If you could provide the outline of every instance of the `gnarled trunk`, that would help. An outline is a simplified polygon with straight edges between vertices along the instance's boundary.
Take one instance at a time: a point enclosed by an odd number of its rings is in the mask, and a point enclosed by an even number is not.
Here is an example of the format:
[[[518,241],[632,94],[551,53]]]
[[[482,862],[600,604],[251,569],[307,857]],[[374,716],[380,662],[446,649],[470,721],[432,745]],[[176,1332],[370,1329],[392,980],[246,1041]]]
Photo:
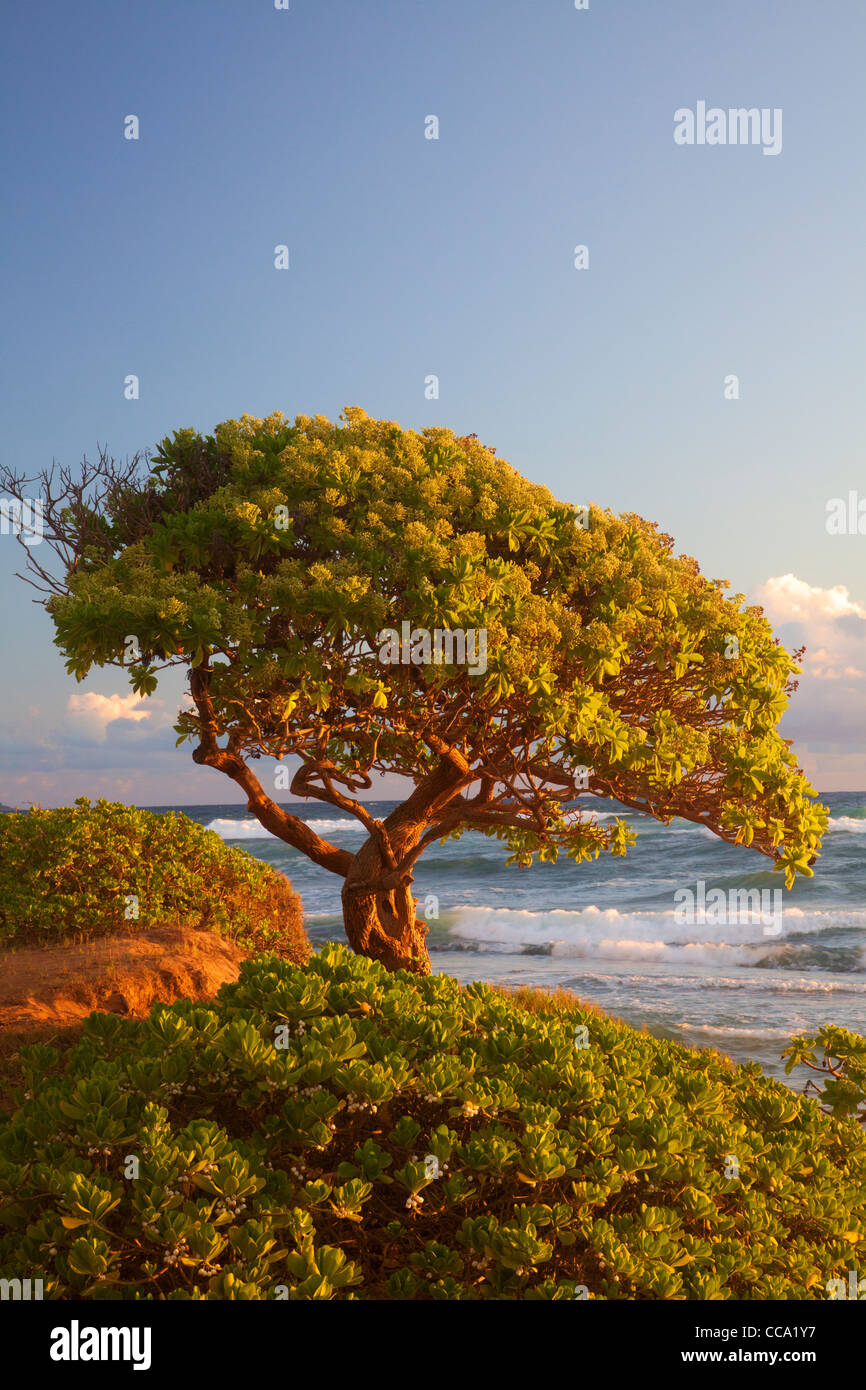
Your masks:
[[[342,890],[344,925],[349,944],[354,951],[380,961],[389,970],[403,969],[419,974],[431,974],[431,967],[426,945],[427,926],[416,917],[416,901],[411,890],[411,875],[404,875],[397,881],[384,860],[378,839],[371,836],[355,856]]]

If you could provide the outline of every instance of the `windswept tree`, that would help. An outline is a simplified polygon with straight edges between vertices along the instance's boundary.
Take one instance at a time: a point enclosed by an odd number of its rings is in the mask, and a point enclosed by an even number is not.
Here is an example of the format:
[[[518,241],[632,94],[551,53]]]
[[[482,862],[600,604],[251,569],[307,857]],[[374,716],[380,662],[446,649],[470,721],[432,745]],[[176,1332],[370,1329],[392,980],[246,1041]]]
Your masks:
[[[415,433],[351,407],[337,424],[320,417],[227,420],[206,438],[187,428],[164,440],[154,453],[119,465],[102,452],[97,463],[41,476],[47,543],[62,562],[59,576],[48,573],[40,546],[28,547],[30,575],[41,591],[69,671],[82,681],[94,666],[126,665],[133,690],[149,696],[166,667],[187,666],[190,702],[177,719],[178,741],[192,744],[192,759],[233,779],[264,828],[341,878],[345,928],[351,947],[392,967],[427,973],[429,960],[412,884],[415,861],[435,841],[471,830],[503,840],[514,864],[625,854],[634,837],[625,820],[599,822],[589,807],[601,795],[667,823],[679,816],[769,857],[791,887],[797,873],[809,875],[828,819],[777,727],[800,669],[757,609],[674,551],[672,539],[638,516],[559,503],[476,440],[434,427]],[[287,760],[293,797],[316,799],[356,816],[368,833],[356,854],[332,844],[275,799],[277,782],[254,771],[260,758]],[[378,773],[400,773],[412,791],[383,821],[362,801]],[[14,497],[33,495],[28,480],[7,472],[0,481]],[[468,633],[473,662],[437,633]]]

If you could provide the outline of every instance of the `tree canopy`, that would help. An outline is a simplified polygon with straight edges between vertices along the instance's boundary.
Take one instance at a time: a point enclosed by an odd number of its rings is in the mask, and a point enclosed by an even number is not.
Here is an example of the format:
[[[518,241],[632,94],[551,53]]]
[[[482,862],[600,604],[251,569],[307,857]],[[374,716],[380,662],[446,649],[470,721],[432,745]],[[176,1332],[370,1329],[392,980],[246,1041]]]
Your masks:
[[[809,875],[828,819],[777,727],[800,669],[761,613],[719,579],[708,579],[651,520],[558,502],[477,440],[439,427],[416,432],[350,407],[336,424],[320,416],[229,419],[208,436],[178,430],[143,461],[121,466],[103,456],[77,476],[45,477],[47,537],[63,560],[63,576],[50,579],[31,549],[30,564],[47,583],[47,603],[69,671],[82,681],[94,666],[126,664],[133,690],[150,695],[167,667],[187,665],[191,703],[178,717],[178,742],[190,742],[194,761],[219,769],[244,789],[250,809],[267,829],[343,878],[344,917],[351,945],[391,966],[430,969],[411,890],[412,866],[430,843],[471,829],[503,840],[514,863],[625,854],[634,836],[624,819],[600,823],[589,808],[594,793],[667,822],[679,816],[769,857],[791,887],[796,873]],[[369,834],[357,854],[331,844],[275,800],[251,766],[262,756],[292,760],[291,795],[325,801],[358,817]],[[406,623],[412,633],[461,630],[486,633],[486,669],[449,659],[383,664],[381,633]],[[413,786],[404,803],[382,822],[362,800],[383,772],[402,774]]]

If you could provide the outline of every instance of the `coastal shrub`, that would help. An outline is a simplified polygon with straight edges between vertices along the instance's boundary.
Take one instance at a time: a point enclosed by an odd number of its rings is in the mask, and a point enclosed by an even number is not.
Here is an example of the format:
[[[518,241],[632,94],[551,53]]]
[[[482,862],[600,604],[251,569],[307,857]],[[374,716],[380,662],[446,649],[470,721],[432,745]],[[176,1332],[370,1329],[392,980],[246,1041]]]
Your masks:
[[[144,1021],[91,1014],[80,1041],[63,1054],[42,1044],[21,1051],[14,1111],[0,1126],[0,1265],[6,1277],[41,1278],[50,1299],[343,1299],[528,1300],[573,1299],[826,1299],[827,1284],[866,1259],[866,1141],[854,1121],[831,1116],[760,1072],[632,1030],[589,1009],[531,1013],[489,986],[399,972],[330,945],[300,968],[271,955],[244,962],[240,977],[212,1002],[156,1005]]]
[[[819,1074],[822,1084],[811,1078],[807,1081],[806,1090],[815,1092],[823,1105],[834,1115],[855,1115],[866,1125],[866,1037],[837,1027],[825,1026],[813,1034],[796,1036],[782,1055],[787,1058],[785,1071],[788,1075],[799,1065]]]
[[[167,926],[187,926],[216,931],[252,948],[273,950],[300,962],[308,957],[310,949],[304,932],[300,899],[284,876],[178,812],[159,814],[104,800],[92,804],[82,796],[72,807],[40,809],[0,816],[0,944],[38,944]]]

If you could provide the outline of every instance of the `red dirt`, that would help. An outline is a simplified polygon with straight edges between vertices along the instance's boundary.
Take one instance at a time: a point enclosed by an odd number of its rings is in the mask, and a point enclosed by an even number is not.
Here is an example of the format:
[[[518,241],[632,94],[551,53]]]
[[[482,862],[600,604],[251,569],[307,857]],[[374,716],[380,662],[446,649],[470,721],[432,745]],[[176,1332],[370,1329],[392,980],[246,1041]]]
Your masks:
[[[94,1010],[130,1016],[146,1016],[154,1000],[169,1004],[180,998],[211,999],[223,983],[236,981],[246,953],[233,943],[211,932],[184,928],[166,928],[139,932],[128,936],[104,937],[72,945],[53,945],[42,948],[27,948],[0,954],[0,1031],[11,1029],[18,1031],[35,1026],[76,1024]]]

